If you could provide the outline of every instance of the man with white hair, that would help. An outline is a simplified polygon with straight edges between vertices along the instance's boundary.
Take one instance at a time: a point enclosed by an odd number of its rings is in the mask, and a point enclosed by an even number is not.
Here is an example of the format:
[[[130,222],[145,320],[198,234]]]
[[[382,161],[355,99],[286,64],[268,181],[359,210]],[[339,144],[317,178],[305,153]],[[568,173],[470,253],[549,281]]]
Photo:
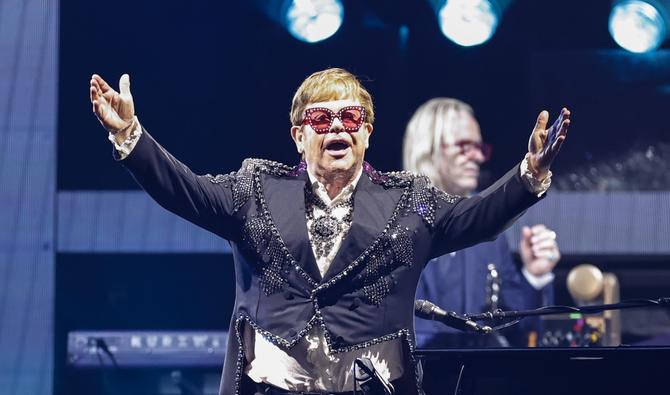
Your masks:
[[[478,313],[498,308],[515,310],[530,309],[553,303],[553,269],[560,257],[555,233],[543,225],[523,228],[519,248],[522,266],[518,268],[513,260],[506,238],[502,235],[493,241],[480,244],[436,258],[429,262],[423,272],[417,290],[417,299],[426,299],[446,310],[461,313]],[[427,175],[436,186],[451,194],[469,197],[478,189],[479,167],[491,157],[491,147],[483,142],[479,126],[469,105],[454,98],[433,98],[418,108],[407,125],[403,148],[405,169]],[[518,325],[503,332],[485,336],[469,334],[450,329],[438,322],[416,319],[417,346],[427,348],[526,345],[528,333],[537,328],[538,319],[527,318]]]

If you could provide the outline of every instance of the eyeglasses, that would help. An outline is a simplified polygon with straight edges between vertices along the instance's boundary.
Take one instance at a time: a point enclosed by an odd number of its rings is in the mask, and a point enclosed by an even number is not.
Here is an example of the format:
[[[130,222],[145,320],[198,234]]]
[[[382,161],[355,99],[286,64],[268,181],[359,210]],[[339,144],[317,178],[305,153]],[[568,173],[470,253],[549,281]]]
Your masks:
[[[473,153],[478,151],[482,154],[484,158],[484,162],[490,160],[492,155],[492,147],[490,144],[477,142],[472,140],[460,140],[452,144],[447,144],[443,142],[442,147],[455,146],[460,149],[460,154],[465,155],[469,155]]]
[[[336,113],[329,109],[320,107],[309,108],[305,110],[305,115],[303,120],[303,124],[308,124],[317,134],[324,134],[329,132],[335,118],[340,119],[345,131],[349,133],[356,132],[364,122],[366,117],[365,108],[361,106],[348,106],[342,108]]]

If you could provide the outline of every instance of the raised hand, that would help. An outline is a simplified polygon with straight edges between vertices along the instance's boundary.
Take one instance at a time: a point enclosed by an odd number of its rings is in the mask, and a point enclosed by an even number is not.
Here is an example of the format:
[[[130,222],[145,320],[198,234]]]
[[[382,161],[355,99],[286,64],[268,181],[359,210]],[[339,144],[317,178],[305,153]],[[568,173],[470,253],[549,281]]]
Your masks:
[[[547,174],[551,164],[558,153],[564,140],[565,140],[570,122],[570,111],[563,107],[559,116],[548,130],[547,128],[549,113],[543,110],[539,115],[535,126],[529,140],[528,150],[530,155],[528,161],[529,169],[537,176],[541,179]]]
[[[556,239],[556,233],[542,225],[536,225],[532,227],[524,226],[522,229],[519,251],[522,262],[527,271],[536,276],[540,276],[547,273],[551,272],[560,258],[560,253]]]
[[[133,99],[130,90],[130,82],[128,74],[123,74],[119,80],[120,94],[111,88],[99,75],[93,74],[90,81],[90,99],[93,106],[93,111],[100,122],[107,131],[113,134],[126,132],[125,134],[129,133],[129,126],[132,125],[135,113]],[[122,141],[128,136],[120,136],[116,139]]]

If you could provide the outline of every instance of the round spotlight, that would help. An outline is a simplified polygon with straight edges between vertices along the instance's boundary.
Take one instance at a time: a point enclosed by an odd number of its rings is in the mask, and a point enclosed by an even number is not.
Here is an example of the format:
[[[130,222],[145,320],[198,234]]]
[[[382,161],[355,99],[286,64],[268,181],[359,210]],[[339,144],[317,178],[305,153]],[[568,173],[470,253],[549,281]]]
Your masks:
[[[611,35],[617,44],[628,51],[636,53],[641,53],[651,51],[657,49],[665,39],[666,35],[666,22],[658,9],[653,5],[647,2],[638,0],[626,0],[618,3],[613,7],[609,17],[609,30]]]
[[[312,43],[318,42],[326,39],[335,34],[342,24],[344,10],[341,1],[337,0],[292,0],[288,6],[285,19],[288,31],[297,39],[305,42]]]
[[[447,0],[443,6],[438,10],[438,20],[442,33],[449,39],[455,43],[462,46],[473,46],[482,44],[489,40],[495,32],[500,18],[500,12],[495,4],[488,0]]]

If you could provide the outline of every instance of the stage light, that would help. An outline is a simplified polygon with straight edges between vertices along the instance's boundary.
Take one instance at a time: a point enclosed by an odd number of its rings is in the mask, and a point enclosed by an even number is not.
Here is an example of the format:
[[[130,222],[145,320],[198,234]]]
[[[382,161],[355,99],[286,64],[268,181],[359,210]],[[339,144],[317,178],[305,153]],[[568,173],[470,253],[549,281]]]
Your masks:
[[[462,46],[470,46],[481,45],[490,39],[495,32],[503,13],[504,8],[508,5],[509,1],[484,0],[445,0],[447,1],[434,2],[439,25],[442,32],[446,37],[455,43]]]
[[[667,6],[659,2],[635,0],[624,0],[615,2],[609,17],[609,30],[611,35],[617,44],[623,48],[631,52],[640,53],[652,51],[658,48],[665,39],[667,35],[667,29],[668,19],[664,14],[668,13]]]
[[[292,36],[299,40],[310,43],[318,42],[326,39],[335,34],[340,27],[342,23],[344,11],[343,6],[340,0],[293,0],[287,3],[285,14],[285,25]]]

